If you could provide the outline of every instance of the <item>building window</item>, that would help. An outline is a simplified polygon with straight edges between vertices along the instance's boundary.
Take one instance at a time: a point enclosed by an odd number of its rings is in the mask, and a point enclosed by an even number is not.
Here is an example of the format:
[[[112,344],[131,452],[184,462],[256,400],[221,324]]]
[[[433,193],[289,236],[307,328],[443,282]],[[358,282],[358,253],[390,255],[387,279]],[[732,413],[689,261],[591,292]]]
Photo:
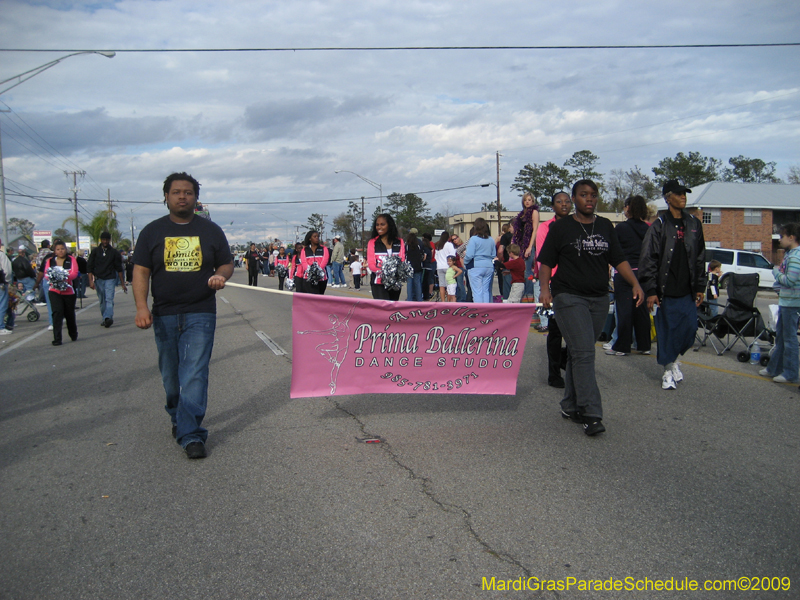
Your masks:
[[[755,241],[745,241],[743,245],[743,249],[748,251],[757,252],[761,253],[761,242]]]
[[[702,218],[703,224],[721,224],[721,209],[708,208],[710,209],[703,209]]]
[[[762,222],[762,211],[759,209],[744,209],[744,224],[749,225],[760,225]]]
[[[460,226],[460,233],[463,234],[464,234],[465,230],[465,225],[462,223]]]
[[[708,248],[720,248],[721,246],[721,242],[717,241],[710,241],[706,240],[705,243],[705,247]]]

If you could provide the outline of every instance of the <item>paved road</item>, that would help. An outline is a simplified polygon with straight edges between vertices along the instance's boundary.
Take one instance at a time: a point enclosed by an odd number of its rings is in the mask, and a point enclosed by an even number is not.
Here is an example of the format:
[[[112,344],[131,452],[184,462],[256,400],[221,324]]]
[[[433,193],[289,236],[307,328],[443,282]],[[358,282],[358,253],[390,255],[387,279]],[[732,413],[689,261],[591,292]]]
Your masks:
[[[516,396],[387,395],[289,400],[291,297],[231,288],[219,292],[216,344],[212,361],[208,425],[210,457],[190,462],[172,440],[155,358],[153,334],[134,327],[132,297],[119,295],[114,328],[101,328],[98,307],[90,306],[78,315],[80,340],[55,349],[42,325],[24,323],[0,345],[0,599],[85,598],[699,598],[796,598],[800,583],[799,441],[800,397],[796,386],[775,384],[756,375],[757,368],[705,349],[685,356],[685,381],[675,393],[660,390],[660,371],[653,356],[597,357],[598,379],[605,402],[607,433],[592,439],[558,415],[559,391],[546,386],[544,335],[531,332]],[[589,591],[482,591],[483,580],[588,579],[734,579],[744,576],[791,577],[791,591],[778,593]],[[276,356],[256,333],[263,332],[289,355]],[[370,446],[356,441],[365,434],[382,436],[387,443]],[[238,269],[233,280],[244,284],[247,275]],[[260,278],[262,286],[276,287],[276,279]]]

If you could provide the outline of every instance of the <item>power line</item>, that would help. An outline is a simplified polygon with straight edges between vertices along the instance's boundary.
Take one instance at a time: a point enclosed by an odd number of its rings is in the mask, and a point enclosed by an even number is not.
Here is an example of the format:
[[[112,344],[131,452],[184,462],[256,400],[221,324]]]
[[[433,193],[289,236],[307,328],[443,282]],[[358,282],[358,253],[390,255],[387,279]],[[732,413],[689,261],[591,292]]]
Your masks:
[[[337,202],[360,201],[362,196],[349,198],[342,198],[311,200],[296,200],[280,201],[222,202],[220,201],[208,202],[209,205],[220,206],[257,205],[298,204],[332,202]],[[471,188],[486,187],[481,184],[474,184],[455,187],[424,191],[406,192],[404,193],[417,195],[444,192]],[[72,202],[72,198],[68,197],[54,196],[43,196],[24,194],[12,194],[11,195],[35,199],[60,200],[68,201]],[[114,200],[114,202],[122,204],[162,204],[162,200],[152,201],[120,200]],[[108,203],[107,197],[102,199],[81,197],[79,202],[97,202]],[[380,196],[363,196],[364,200],[377,199],[382,198]]]
[[[383,46],[361,47],[277,47],[255,48],[178,48],[160,49],[156,48],[142,49],[52,49],[30,48],[0,48],[0,52],[50,53],[55,52],[69,53],[78,52],[94,53],[98,52],[135,53],[190,53],[194,52],[207,53],[294,52],[360,52],[383,51],[452,51],[475,50],[483,51],[524,50],[560,50],[645,49],[695,49],[793,47],[800,46],[800,42],[779,42],[777,43],[735,43],[713,44],[648,44],[590,45],[486,46]]]

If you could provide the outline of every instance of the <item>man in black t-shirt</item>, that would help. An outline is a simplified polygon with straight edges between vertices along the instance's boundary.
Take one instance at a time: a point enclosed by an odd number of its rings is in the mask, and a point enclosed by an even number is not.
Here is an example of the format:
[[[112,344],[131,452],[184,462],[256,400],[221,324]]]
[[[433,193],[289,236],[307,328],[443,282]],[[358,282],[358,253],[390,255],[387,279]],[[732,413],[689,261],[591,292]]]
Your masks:
[[[251,243],[250,248],[245,255],[245,257],[248,273],[248,285],[257,287],[258,275],[261,268],[264,257],[263,253],[257,249],[255,243]]]
[[[648,230],[643,241],[639,264],[639,280],[647,295],[647,305],[651,312],[654,306],[659,307],[654,319],[657,335],[657,363],[665,368],[662,378],[662,390],[674,390],[684,378],[677,359],[693,346],[697,327],[696,307],[702,304],[706,281],[704,257],[705,245],[702,224],[698,219],[684,210],[687,202],[686,194],[692,191],[676,180],[668,180],[661,190],[669,209],[661,213]]]
[[[601,398],[595,375],[595,344],[602,330],[609,308],[608,285],[608,264],[615,267],[633,289],[633,296],[640,306],[644,300],[644,293],[625,258],[610,221],[594,214],[599,195],[597,185],[590,180],[580,180],[572,188],[572,201],[577,211],[572,215],[558,220],[551,225],[538,258],[540,264],[540,301],[546,309],[553,305],[561,331],[569,349],[569,356],[565,378],[565,394],[561,402],[562,417],[583,424],[585,434],[591,436],[604,432]],[[554,267],[558,269],[551,282],[551,274]]]
[[[216,290],[222,289],[233,273],[233,263],[229,245],[221,228],[210,220],[195,216],[194,211],[199,193],[199,182],[186,173],[174,173],[165,180],[163,191],[169,214],[150,223],[140,233],[134,256],[133,290],[136,307],[136,325],[144,330],[154,326],[159,366],[166,395],[166,408],[172,423],[172,433],[189,458],[204,458],[206,454],[205,444],[208,432],[201,425],[206,410],[209,366],[216,324]],[[152,279],[153,312],[148,307],[148,295]]]
[[[105,230],[100,236],[100,244],[93,249],[89,257],[87,268],[89,279],[89,287],[97,292],[102,319],[100,325],[108,328],[113,324],[115,289],[117,280],[121,283],[124,293],[127,293],[127,285],[125,281],[122,262],[122,257],[119,251],[111,245],[111,233]]]

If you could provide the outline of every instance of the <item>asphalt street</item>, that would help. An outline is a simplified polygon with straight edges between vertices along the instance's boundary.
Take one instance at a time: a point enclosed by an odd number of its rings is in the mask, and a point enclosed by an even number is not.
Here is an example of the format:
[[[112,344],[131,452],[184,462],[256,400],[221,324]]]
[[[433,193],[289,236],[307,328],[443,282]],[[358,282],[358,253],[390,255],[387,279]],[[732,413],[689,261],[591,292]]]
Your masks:
[[[133,297],[118,292],[114,326],[106,330],[91,290],[78,317],[79,340],[53,348],[46,321],[23,322],[0,343],[0,599],[127,598],[443,598],[800,598],[800,395],[796,385],[777,384],[756,374],[759,368],[705,348],[683,357],[685,380],[676,391],[662,391],[656,356],[607,357],[598,343],[597,375],[604,402],[606,433],[591,439],[559,414],[560,391],[546,385],[545,335],[530,331],[516,396],[410,394],[289,400],[292,363],[291,296],[228,288],[218,292],[218,318],[208,403],[209,457],[190,461],[171,438],[152,332],[135,328]],[[578,590],[578,580],[697,580],[699,591]],[[789,591],[701,591],[705,581],[790,577]],[[521,578],[529,587],[541,579],[577,582],[567,591],[501,590]],[[386,442],[366,445],[357,439],[378,435]],[[277,278],[259,278],[261,287],[277,288]],[[239,268],[232,281],[246,284],[246,273]],[[355,291],[338,289],[328,294],[355,295]]]

